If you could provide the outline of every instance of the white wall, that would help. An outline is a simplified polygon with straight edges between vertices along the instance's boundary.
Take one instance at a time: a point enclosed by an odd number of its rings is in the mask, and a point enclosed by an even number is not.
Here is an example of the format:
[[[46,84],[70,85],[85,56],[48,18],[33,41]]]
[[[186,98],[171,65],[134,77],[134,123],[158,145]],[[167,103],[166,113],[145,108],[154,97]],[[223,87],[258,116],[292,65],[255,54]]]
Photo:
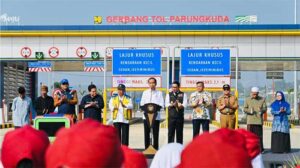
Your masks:
[[[21,59],[23,58],[20,54],[21,48],[26,46],[31,48],[32,52],[31,58],[35,58],[34,52],[39,51],[45,52],[45,58],[50,58],[48,54],[49,48],[54,46],[60,49],[60,54],[57,58],[78,58],[76,55],[76,49],[81,46],[87,47],[88,52],[87,57],[90,57],[90,51],[99,51],[102,57],[105,55],[105,51],[107,47],[166,47],[170,49],[170,56],[174,55],[174,47],[211,47],[234,46],[238,46],[239,50],[239,57],[300,57],[300,36],[223,36],[197,36],[193,37],[189,36],[176,37],[0,37],[0,58],[17,58]]]

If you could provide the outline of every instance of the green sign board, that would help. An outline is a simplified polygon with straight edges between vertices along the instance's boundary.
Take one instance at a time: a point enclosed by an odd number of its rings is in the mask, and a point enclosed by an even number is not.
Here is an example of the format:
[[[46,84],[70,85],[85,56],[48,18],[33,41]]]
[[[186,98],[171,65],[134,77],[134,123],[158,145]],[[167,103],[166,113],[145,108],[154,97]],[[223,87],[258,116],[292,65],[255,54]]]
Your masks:
[[[36,59],[40,60],[43,59],[44,59],[44,53],[42,52],[35,52],[35,55]]]
[[[92,59],[99,59],[100,57],[100,53],[98,52],[91,52],[91,55]]]

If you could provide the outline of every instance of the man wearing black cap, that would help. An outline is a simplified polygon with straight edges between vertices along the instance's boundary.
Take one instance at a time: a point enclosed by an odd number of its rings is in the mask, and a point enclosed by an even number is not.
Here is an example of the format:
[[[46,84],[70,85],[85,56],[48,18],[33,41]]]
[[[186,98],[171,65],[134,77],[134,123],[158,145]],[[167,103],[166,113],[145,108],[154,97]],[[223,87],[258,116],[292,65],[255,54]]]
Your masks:
[[[82,98],[80,106],[84,111],[84,118],[91,118],[100,122],[101,122],[101,116],[102,110],[104,107],[104,103],[103,98],[101,95],[97,94],[97,89],[95,85],[93,84],[92,84],[88,86],[88,92],[89,90],[90,94],[86,95]]]
[[[221,124],[221,128],[226,128],[235,129],[235,125],[236,121],[235,112],[238,107],[238,101],[236,97],[230,93],[230,85],[226,84],[224,85],[223,86],[223,95],[221,95],[218,99],[217,103],[217,107],[221,114],[220,119]]]
[[[128,146],[129,144],[129,121],[132,117],[132,107],[133,109],[132,101],[131,97],[125,93],[126,88],[124,84],[119,84],[117,88],[118,90],[118,95],[113,96],[110,100],[109,103],[109,108],[112,113],[112,117],[114,124],[115,127],[118,131],[119,137],[122,144]]]

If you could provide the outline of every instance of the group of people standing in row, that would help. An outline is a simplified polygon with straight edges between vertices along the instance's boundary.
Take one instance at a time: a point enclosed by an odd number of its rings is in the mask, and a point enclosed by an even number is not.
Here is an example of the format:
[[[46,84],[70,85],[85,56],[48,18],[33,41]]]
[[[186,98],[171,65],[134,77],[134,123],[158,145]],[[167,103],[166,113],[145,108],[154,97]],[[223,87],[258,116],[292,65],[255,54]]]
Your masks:
[[[211,93],[205,91],[204,82],[200,81],[196,83],[196,91],[192,93],[188,100],[187,94],[180,90],[180,83],[175,80],[172,84],[171,90],[164,100],[162,92],[156,89],[157,79],[150,77],[148,81],[149,88],[143,92],[140,104],[141,108],[144,112],[144,131],[145,149],[152,145],[157,150],[159,146],[160,110],[165,107],[168,108],[168,142],[173,143],[176,135],[176,142],[182,144],[183,140],[184,110],[189,106],[193,108],[192,116],[193,134],[194,138],[199,135],[201,125],[204,132],[209,132],[210,114],[210,108],[212,104],[212,98]],[[24,86],[18,89],[19,96],[14,99],[12,104],[13,118],[13,123],[16,129],[30,123],[30,111],[35,116],[43,116],[53,112],[57,109],[57,113],[69,118],[71,122],[75,122],[76,118],[75,107],[78,102],[78,99],[76,90],[69,89],[69,83],[66,78],[60,81],[61,88],[54,91],[53,98],[47,95],[48,89],[46,85],[41,86],[41,96],[36,99],[33,104],[30,98],[26,96]],[[271,112],[274,117],[272,128],[272,152],[277,153],[290,152],[290,143],[289,124],[288,117],[291,113],[290,105],[285,99],[283,92],[278,91],[276,94],[276,99],[271,105]],[[129,142],[129,122],[132,117],[133,104],[130,96],[126,94],[126,86],[120,83],[117,88],[118,94],[112,96],[109,102],[109,108],[111,112],[114,127],[118,130],[119,137],[122,144],[128,146]],[[247,116],[247,130],[257,135],[260,139],[261,152],[264,152],[263,143],[263,115],[267,110],[266,99],[259,95],[259,88],[253,87],[251,90],[251,96],[245,100],[244,111]],[[222,128],[235,129],[236,117],[235,113],[239,106],[237,97],[230,92],[230,85],[226,84],[223,87],[223,93],[217,100],[216,106],[220,114],[220,123]],[[80,108],[84,113],[84,118],[91,118],[100,122],[102,121],[101,114],[104,104],[103,97],[97,93],[97,87],[92,84],[88,86],[89,94],[83,97],[80,104]],[[153,142],[151,142],[150,134],[153,138]]]

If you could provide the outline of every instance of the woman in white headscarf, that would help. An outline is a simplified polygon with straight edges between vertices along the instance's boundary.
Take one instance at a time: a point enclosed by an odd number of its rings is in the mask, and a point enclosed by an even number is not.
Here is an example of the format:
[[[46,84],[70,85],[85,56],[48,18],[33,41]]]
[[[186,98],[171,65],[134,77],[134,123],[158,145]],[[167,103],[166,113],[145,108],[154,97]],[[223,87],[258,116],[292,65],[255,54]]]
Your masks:
[[[177,166],[180,163],[181,159],[181,153],[183,149],[183,145],[178,143],[171,143],[164,145],[155,155],[155,156],[151,164],[150,168],[173,168]]]

